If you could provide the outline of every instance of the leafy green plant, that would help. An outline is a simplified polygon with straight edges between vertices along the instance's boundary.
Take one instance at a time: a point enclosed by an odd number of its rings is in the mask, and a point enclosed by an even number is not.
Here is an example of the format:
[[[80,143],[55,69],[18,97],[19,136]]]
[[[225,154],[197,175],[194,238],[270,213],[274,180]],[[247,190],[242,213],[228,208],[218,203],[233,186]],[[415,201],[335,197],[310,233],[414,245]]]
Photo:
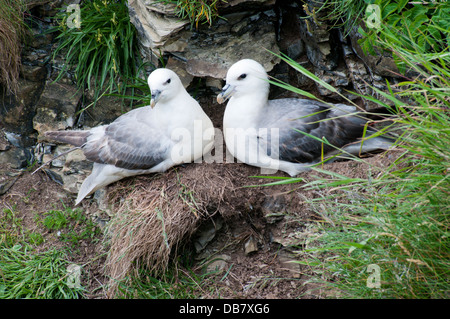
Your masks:
[[[26,242],[32,245],[38,245],[42,243],[43,239],[41,234],[37,233],[24,229],[23,220],[19,213],[16,209],[16,205],[6,205],[0,212],[0,248],[8,248],[20,243]]]
[[[364,36],[360,43],[362,48],[367,52],[375,55],[374,46],[380,48],[378,38],[388,41],[390,45],[395,45],[411,51],[423,53],[436,52],[448,49],[450,42],[450,35],[448,31],[450,28],[450,6],[447,1],[422,3],[412,3],[404,0],[402,1],[374,1],[381,11],[380,28],[375,28],[369,29],[361,27],[357,30]]]
[[[4,248],[0,246],[0,299],[20,299],[24,298],[41,299],[77,299],[83,297],[83,291],[82,287],[73,287],[68,284],[67,280],[63,280],[67,277],[67,268],[68,264],[65,253],[59,250],[51,250],[38,254],[34,254],[29,251],[27,246],[15,245],[10,248]]]
[[[19,239],[23,238],[23,233],[21,227],[22,222],[20,218],[18,218],[15,210],[15,206],[10,207],[4,207],[0,213],[0,247],[4,246],[7,247],[13,246]]]
[[[29,234],[28,239],[29,244],[33,246],[37,246],[43,243],[44,242],[44,238],[43,237],[40,233],[34,232],[33,232]]]
[[[47,229],[52,230],[58,230],[62,229],[67,225],[68,221],[68,220],[63,211],[57,210],[51,210],[43,214],[46,216],[42,222],[42,223]]]
[[[353,28],[359,24],[364,16],[369,1],[359,0],[350,0],[346,1],[332,0],[326,0],[319,6],[317,3],[317,7],[313,10],[308,9],[307,6],[306,14],[311,17],[317,22],[324,21],[331,24],[334,28],[338,27],[342,29],[346,36]],[[321,15],[321,19],[318,18],[319,14]]]
[[[100,230],[94,222],[87,217],[85,215],[81,210],[73,209],[75,210],[70,210],[69,216],[73,226],[70,227],[66,233],[61,234],[61,239],[71,244],[72,248],[78,246],[80,241],[85,240],[95,240],[96,236],[100,234]]]
[[[175,5],[178,16],[183,19],[189,19],[191,26],[195,25],[198,29],[198,24],[201,22],[211,25],[215,18],[219,17],[218,12],[217,4],[221,2],[220,0],[160,0],[157,2],[169,3]]]
[[[62,210],[51,210],[42,214],[37,213],[33,221],[38,225],[42,225],[46,229],[59,232],[59,238],[64,244],[63,248],[44,251],[35,248],[44,243],[44,236],[38,231],[33,231],[26,229],[21,216],[15,205],[6,205],[0,212],[0,299],[11,298],[55,299],[82,298],[84,291],[81,286],[75,286],[66,278],[70,275],[67,269],[69,263],[67,253],[74,254],[81,241],[86,240],[92,241],[97,239],[100,231],[96,224],[86,217],[81,209],[73,209],[66,207]]]
[[[127,86],[129,92],[117,94],[117,92],[109,95],[114,96],[124,99],[128,100],[136,107],[146,106],[150,104],[151,96],[151,92],[146,79],[142,79],[142,78],[136,75]],[[141,74],[143,69],[149,64],[144,62],[138,69],[137,74]]]
[[[73,13],[65,12],[57,16],[58,24],[52,31],[61,33],[56,37],[59,42],[58,47],[54,52],[54,56],[61,53],[65,54],[65,63],[56,80],[60,79],[69,68],[74,68],[77,85],[82,89],[94,89],[94,100],[101,96],[101,92],[106,93],[118,92],[124,94],[128,83],[134,79],[137,75],[138,64],[136,31],[130,20],[125,0],[85,0],[80,10],[81,23],[79,28],[67,23]]]
[[[85,215],[82,210],[78,208],[74,209],[67,207],[63,210],[51,210],[43,214],[44,217],[41,221],[37,220],[46,228],[53,231],[58,229],[58,236],[60,240],[69,243],[72,249],[73,248],[77,247],[82,240],[94,240],[100,233],[100,231],[96,224]]]

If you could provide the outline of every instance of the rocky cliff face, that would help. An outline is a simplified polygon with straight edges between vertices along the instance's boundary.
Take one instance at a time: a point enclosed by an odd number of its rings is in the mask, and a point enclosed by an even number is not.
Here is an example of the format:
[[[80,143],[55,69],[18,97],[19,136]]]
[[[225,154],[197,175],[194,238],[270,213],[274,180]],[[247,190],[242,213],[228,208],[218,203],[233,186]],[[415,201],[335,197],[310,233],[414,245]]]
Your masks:
[[[279,66],[280,60],[269,51],[277,54],[281,52],[308,67],[318,76],[344,92],[347,88],[363,94],[371,94],[370,84],[382,88],[385,76],[392,77],[395,65],[390,57],[381,55],[377,57],[365,56],[357,42],[359,35],[355,30],[345,39],[338,29],[332,29],[325,19],[327,12],[320,9],[323,4],[319,1],[267,1],[237,0],[224,3],[219,2],[219,18],[211,24],[201,24],[197,27],[193,27],[188,20],[180,20],[175,14],[175,5],[165,5],[151,1],[137,0],[129,0],[130,19],[138,31],[143,56],[149,61],[154,63],[163,57],[169,58],[167,66],[178,70],[183,76],[187,86],[193,78],[198,77],[223,80],[229,66],[240,59],[250,57],[262,63],[268,72],[272,71],[273,75],[300,86],[305,85],[304,81],[285,77],[288,71]],[[319,95],[336,98],[332,93],[321,87],[317,87]],[[209,84],[221,82],[209,81]]]

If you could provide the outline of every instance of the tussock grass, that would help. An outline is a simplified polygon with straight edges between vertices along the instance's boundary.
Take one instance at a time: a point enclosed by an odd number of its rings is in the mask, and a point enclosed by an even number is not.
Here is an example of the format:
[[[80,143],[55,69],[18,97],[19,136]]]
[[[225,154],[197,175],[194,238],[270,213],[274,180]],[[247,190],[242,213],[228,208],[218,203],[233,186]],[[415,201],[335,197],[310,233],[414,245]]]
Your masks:
[[[210,26],[214,20],[219,16],[218,11],[218,4],[226,1],[216,0],[162,0],[157,1],[166,4],[171,4],[175,6],[177,15],[182,19],[187,19],[190,21],[192,28],[195,24],[196,29],[200,23],[208,23]]]
[[[180,243],[181,239],[188,235],[195,227],[199,220],[195,215],[186,213],[182,202],[175,200],[171,197],[166,188],[151,190],[142,198],[142,188],[138,187],[129,195],[134,199],[124,202],[117,210],[116,217],[110,228],[111,234],[111,246],[107,266],[108,272],[112,279],[109,289],[114,292],[117,287],[117,283],[127,275],[131,273],[138,274],[140,268],[147,268],[151,274],[159,274],[165,270],[168,264],[171,253]]]
[[[132,85],[138,76],[139,62],[136,31],[130,20],[125,0],[88,0],[83,2],[80,11],[80,24],[78,29],[75,23],[69,24],[68,22],[73,12],[64,12],[57,16],[58,27],[52,28],[52,32],[59,32],[58,38],[58,46],[53,55],[65,54],[66,62],[55,81],[59,80],[68,71],[73,69],[78,87],[82,90],[86,89],[94,91],[94,102],[104,94],[117,93],[124,95],[128,85]]]
[[[25,7],[23,0],[0,0],[0,79],[0,83],[7,92],[15,93],[18,88],[18,81],[21,62],[21,51],[22,47],[21,43],[26,29],[23,19],[23,14]]]
[[[191,175],[185,177],[178,175],[175,169],[166,172],[163,179],[153,175],[151,183],[143,177],[134,178],[132,187],[125,182],[117,184],[109,194],[111,203],[114,203],[115,216],[110,223],[108,234],[109,255],[106,264],[106,272],[110,278],[108,293],[110,297],[130,294],[123,282],[130,274],[138,278],[144,270],[148,275],[159,277],[165,275],[172,257],[186,244],[186,240],[195,232],[202,221],[213,216],[218,211],[211,209],[210,205],[219,205],[226,189],[232,190],[233,186],[229,183],[222,183],[223,178],[219,176],[205,176],[200,173]],[[199,166],[192,169],[202,170]]]
[[[331,291],[333,296],[341,298],[449,298],[450,247],[449,243],[450,171],[450,55],[448,50],[424,53],[413,45],[402,46],[400,42],[394,43],[384,36],[378,39],[377,45],[384,49],[389,49],[411,78],[406,78],[394,88],[389,87],[389,92],[374,91],[393,102],[392,108],[371,96],[363,97],[386,107],[397,114],[394,124],[398,138],[396,155],[389,167],[368,166],[368,171],[377,171],[376,175],[361,179],[354,179],[316,167],[316,171],[329,176],[303,185],[304,188],[326,190],[322,198],[309,200],[310,205],[322,219],[317,224],[319,232],[309,240],[308,248],[297,250],[298,261],[312,271],[311,281],[321,283]],[[302,67],[287,59],[297,70],[302,71]],[[389,28],[386,34],[392,34],[394,30]]]

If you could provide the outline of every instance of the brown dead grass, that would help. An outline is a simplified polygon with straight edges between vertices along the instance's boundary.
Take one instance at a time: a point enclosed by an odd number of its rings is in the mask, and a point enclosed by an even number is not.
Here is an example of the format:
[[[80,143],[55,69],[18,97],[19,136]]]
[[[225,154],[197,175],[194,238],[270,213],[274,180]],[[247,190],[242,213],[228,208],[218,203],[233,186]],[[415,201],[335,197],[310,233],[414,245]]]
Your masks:
[[[226,176],[234,173],[227,170],[223,171],[215,169],[210,169],[206,175],[203,168],[209,164],[191,165],[184,168],[180,174],[176,168],[165,173],[166,175],[143,176],[117,183],[109,191],[109,202],[114,203],[115,216],[111,222],[110,231],[110,251],[106,266],[106,270],[111,279],[109,287],[109,296],[115,295],[118,282],[127,275],[136,271],[143,266],[156,275],[164,273],[168,265],[171,254],[175,253],[181,244],[195,232],[202,222],[218,213],[225,216],[235,214],[236,210],[226,210],[228,199],[224,196],[233,194],[235,187],[232,180]]]
[[[116,295],[119,282],[132,273],[136,273],[143,266],[155,275],[162,275],[171,261],[171,256],[176,256],[178,249],[183,246],[204,222],[216,214],[227,220],[245,215],[254,215],[264,207],[264,201],[271,196],[283,193],[289,200],[287,210],[296,211],[297,218],[311,219],[311,212],[307,209],[301,196],[295,196],[295,185],[280,185],[268,187],[246,187],[246,186],[266,183],[267,180],[248,177],[259,175],[259,169],[245,165],[225,164],[190,164],[180,169],[174,168],[163,174],[150,176],[141,176],[121,181],[108,188],[108,201],[114,205],[114,216],[110,224],[110,249],[106,264],[106,274],[110,279],[108,295],[111,297]],[[366,178],[368,173],[367,166],[350,162],[328,164],[326,169],[345,174],[351,172],[352,176]],[[373,165],[383,167],[392,162],[392,156],[381,156],[366,159]],[[302,189],[301,193],[308,198],[319,196],[314,191],[308,192]],[[305,180],[311,178],[310,174],[304,173]],[[378,172],[372,171],[372,175]]]
[[[8,91],[14,93],[18,90],[18,81],[21,62],[21,44],[25,31],[25,25],[23,21],[23,12],[25,8],[23,0],[0,0],[0,73],[0,83]]]

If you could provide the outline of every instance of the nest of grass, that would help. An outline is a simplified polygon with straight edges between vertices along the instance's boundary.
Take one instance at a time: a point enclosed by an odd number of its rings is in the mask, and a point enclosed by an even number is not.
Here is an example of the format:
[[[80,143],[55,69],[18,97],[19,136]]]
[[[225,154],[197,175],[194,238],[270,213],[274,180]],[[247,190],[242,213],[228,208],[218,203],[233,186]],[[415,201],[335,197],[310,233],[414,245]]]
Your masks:
[[[128,274],[135,273],[143,267],[155,275],[163,274],[169,263],[171,256],[197,230],[201,223],[218,213],[224,218],[228,219],[256,204],[265,196],[250,196],[250,189],[241,187],[251,183],[248,178],[249,172],[240,165],[195,164],[186,166],[181,169],[174,168],[162,174],[138,176],[134,178],[121,181],[109,187],[108,192],[108,200],[114,207],[114,214],[109,227],[109,254],[106,264],[106,272],[110,278],[109,295],[114,296],[117,292],[118,285]],[[256,189],[251,189],[254,194]]]
[[[119,284],[130,274],[137,274],[141,268],[148,269],[153,276],[163,275],[172,258],[205,221],[217,214],[225,221],[251,214],[252,219],[257,213],[266,216],[267,209],[276,211],[277,199],[284,197],[283,211],[294,213],[299,218],[311,218],[311,211],[305,198],[312,199],[330,192],[340,192],[343,200],[350,195],[343,190],[310,190],[300,189],[301,185],[273,185],[269,187],[247,187],[253,185],[261,185],[267,183],[266,179],[248,177],[261,175],[259,168],[231,163],[220,164],[216,163],[212,164],[202,163],[173,168],[162,174],[142,175],[120,181],[108,187],[108,200],[113,206],[114,215],[109,225],[109,253],[106,263],[106,273],[110,279],[108,295],[114,297],[118,291]],[[354,177],[367,178],[368,174],[374,176],[380,172],[375,167],[384,168],[397,158],[396,152],[389,152],[390,156],[377,156],[366,159],[366,164],[347,161],[328,164],[326,168],[333,172]],[[325,173],[315,174],[302,173],[298,176],[307,179],[330,178]],[[321,214],[314,214],[316,219]]]

